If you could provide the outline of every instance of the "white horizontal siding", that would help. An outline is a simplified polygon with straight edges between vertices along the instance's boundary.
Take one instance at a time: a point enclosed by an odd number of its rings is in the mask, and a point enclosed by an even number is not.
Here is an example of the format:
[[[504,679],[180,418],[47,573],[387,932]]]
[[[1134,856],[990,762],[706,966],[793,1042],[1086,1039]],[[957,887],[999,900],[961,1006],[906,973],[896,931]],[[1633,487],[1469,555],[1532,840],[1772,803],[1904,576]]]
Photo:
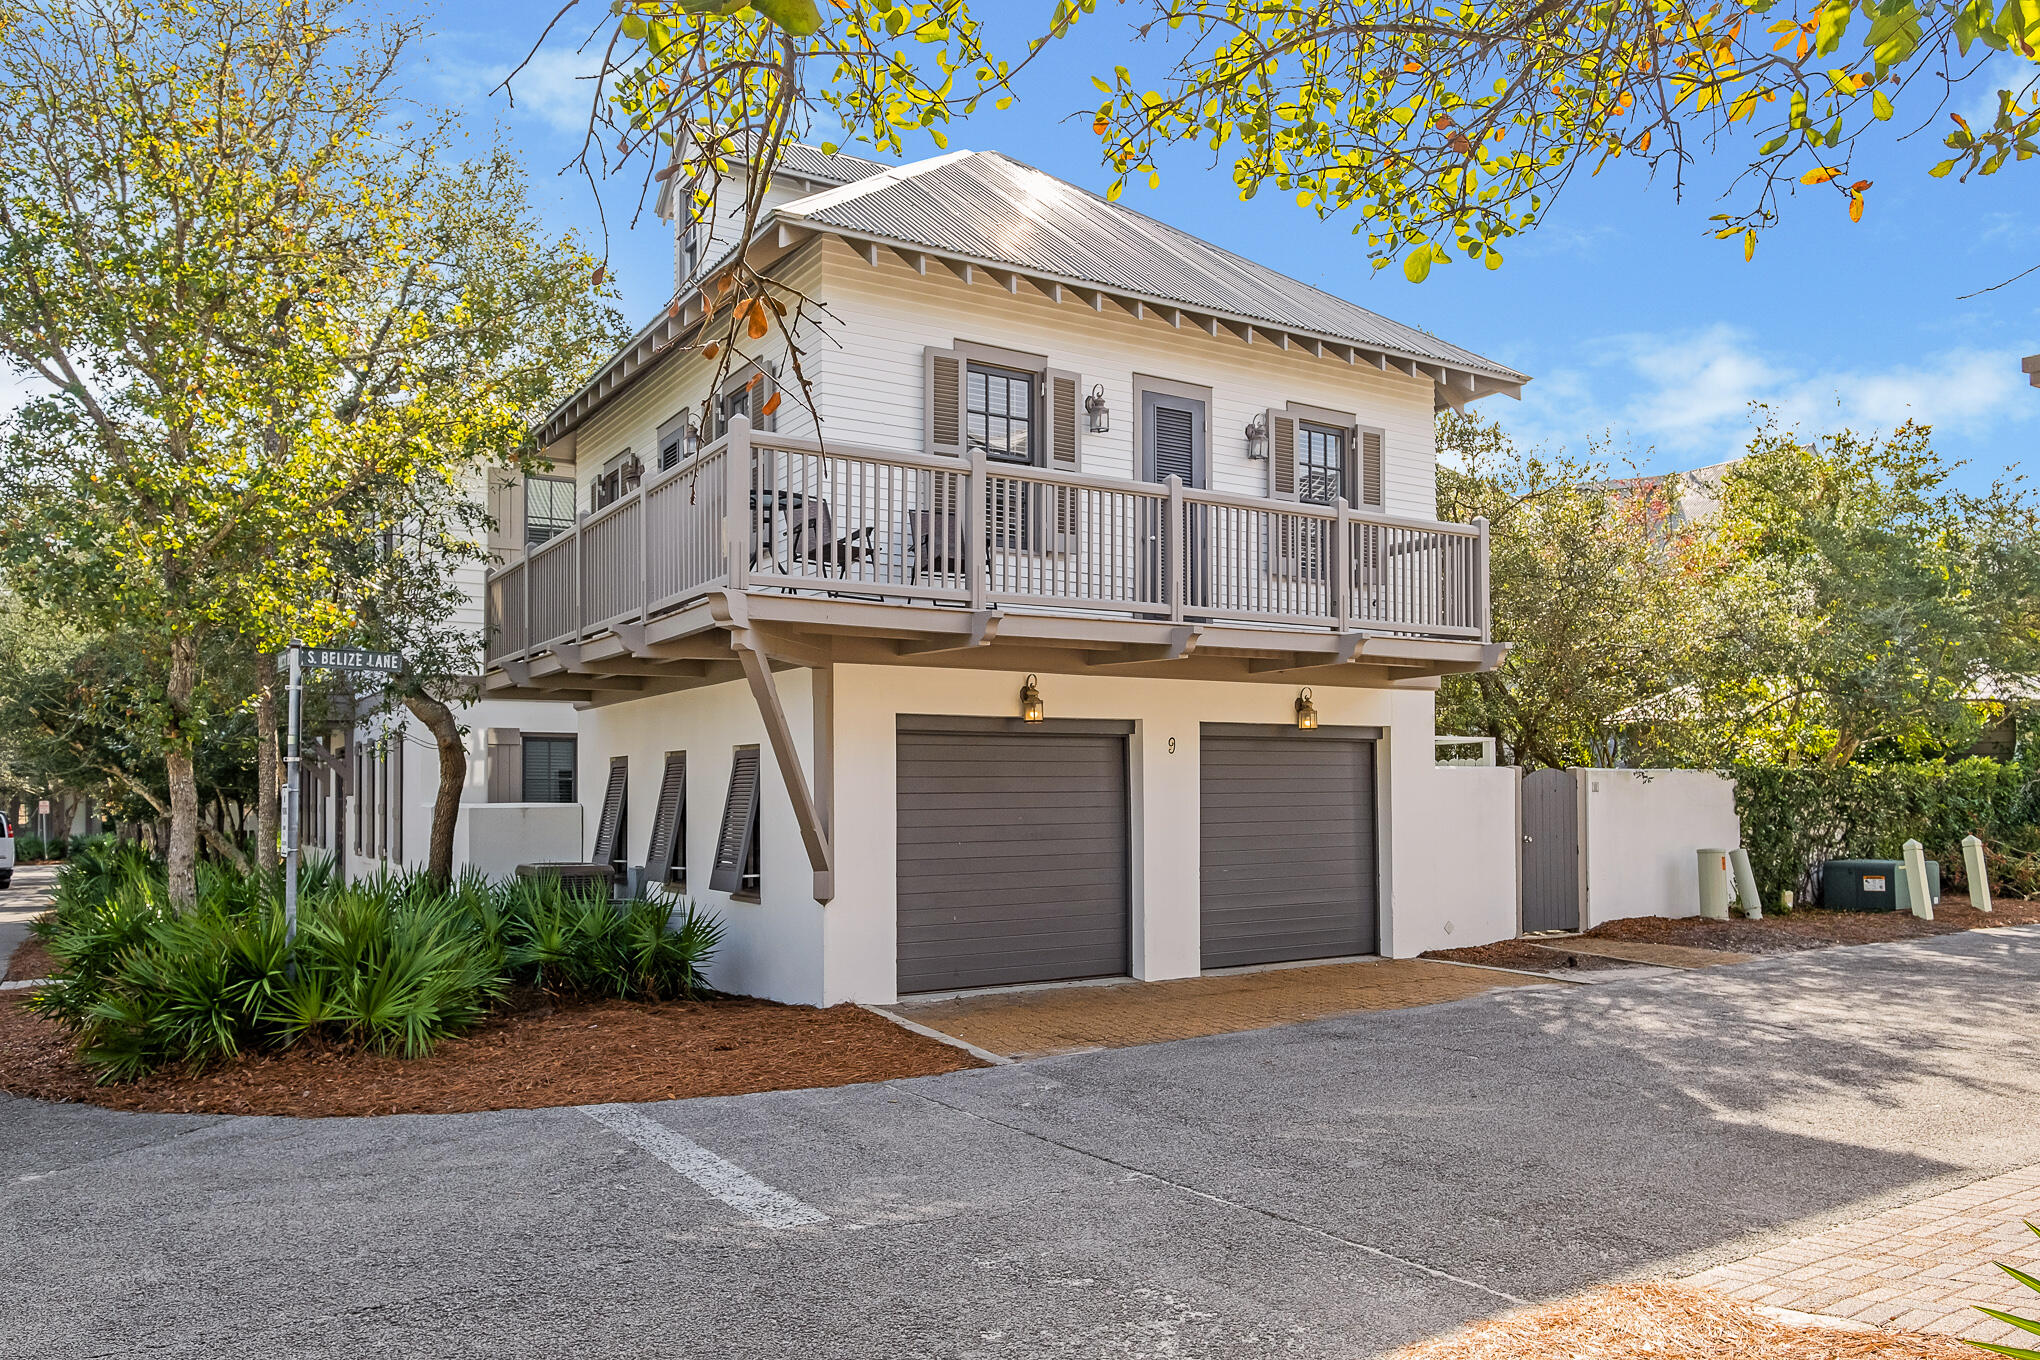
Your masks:
[[[1134,375],[1209,387],[1213,395],[1208,444],[1211,483],[1216,490],[1268,495],[1269,462],[1247,459],[1244,428],[1261,411],[1295,402],[1345,412],[1385,433],[1385,501],[1389,512],[1430,519],[1435,513],[1435,451],[1432,382],[1259,343],[1249,346],[1224,330],[1217,338],[1191,325],[1178,330],[1154,315],[1139,321],[1109,302],[1101,313],[1070,294],[1060,306],[1023,281],[1016,295],[984,275],[970,286],[933,261],[924,277],[888,251],[875,267],[831,237],[824,245],[819,294],[829,307],[834,344],[815,345],[810,359],[826,438],[852,444],[920,449],[923,437],[923,350],[964,340],[1046,355],[1049,366],[1078,372],[1086,390],[1101,384],[1112,416],[1109,434],[1082,434],[1083,470],[1105,476],[1136,476]]]
[[[577,485],[577,510],[589,510],[589,486],[606,460],[629,448],[649,470],[655,467],[657,427],[683,411],[693,411],[697,422],[722,361],[705,359],[696,349],[664,363],[591,418],[577,433],[574,471]],[[776,413],[779,432],[812,437],[815,425],[804,404],[777,325],[763,341],[743,343],[727,364],[730,373],[754,359],[778,366],[782,402]],[[818,258],[812,251],[777,276],[788,288],[813,297],[821,278]],[[828,335],[818,332],[804,337],[803,346],[809,353],[830,349],[841,332],[832,326]]]

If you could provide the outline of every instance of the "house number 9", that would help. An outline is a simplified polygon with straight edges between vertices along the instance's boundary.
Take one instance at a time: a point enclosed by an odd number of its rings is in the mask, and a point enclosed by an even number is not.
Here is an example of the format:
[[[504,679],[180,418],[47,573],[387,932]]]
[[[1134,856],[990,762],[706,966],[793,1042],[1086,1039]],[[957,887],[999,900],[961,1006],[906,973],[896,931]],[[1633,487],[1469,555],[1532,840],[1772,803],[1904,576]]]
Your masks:
[[[1167,748],[1169,754],[1175,754],[1177,749],[1177,738],[1172,736],[1168,739]]]

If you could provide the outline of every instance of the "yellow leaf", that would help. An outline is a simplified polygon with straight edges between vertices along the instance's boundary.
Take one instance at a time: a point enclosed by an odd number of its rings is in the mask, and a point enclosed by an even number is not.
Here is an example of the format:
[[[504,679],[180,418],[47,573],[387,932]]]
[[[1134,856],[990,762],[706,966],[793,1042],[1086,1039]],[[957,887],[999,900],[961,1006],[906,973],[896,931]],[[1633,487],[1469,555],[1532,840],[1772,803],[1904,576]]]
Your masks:
[[[1806,185],[1816,185],[1828,182],[1838,177],[1841,172],[1838,168],[1821,167],[1810,171],[1803,175],[1800,182]]]
[[[1860,222],[1864,213],[1865,201],[1863,195],[1858,192],[1851,195],[1849,212],[1852,222]]]
[[[1745,231],[1744,250],[1745,262],[1752,260],[1756,244],[1756,238],[1753,228]]]

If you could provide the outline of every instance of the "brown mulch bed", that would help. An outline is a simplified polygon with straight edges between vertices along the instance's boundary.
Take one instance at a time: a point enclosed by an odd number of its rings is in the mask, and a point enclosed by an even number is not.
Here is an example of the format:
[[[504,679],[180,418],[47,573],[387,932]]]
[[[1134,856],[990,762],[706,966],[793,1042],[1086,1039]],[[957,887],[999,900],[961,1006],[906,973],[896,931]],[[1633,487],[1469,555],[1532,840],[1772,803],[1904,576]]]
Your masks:
[[[1520,938],[1484,945],[1443,950],[1426,951],[1421,957],[1483,966],[1562,975],[1569,972],[1633,969],[1642,966],[1626,961],[1563,950],[1566,942],[1562,939],[1551,940],[1549,948]]]
[[[3,980],[9,981],[42,979],[53,976],[58,966],[39,938],[30,937],[17,946],[8,961]]]
[[[195,1075],[161,1072],[128,1085],[100,1086],[74,1056],[65,1032],[22,1007],[21,993],[0,994],[0,1092],[52,1101],[85,1102],[123,1110],[309,1117],[462,1112],[688,1098],[879,1081],[982,1066],[978,1059],[852,1005],[815,1009],[744,998],[650,1004],[609,1001],[539,1008],[489,1022],[468,1036],[443,1043],[428,1057],[412,1059],[354,1051],[297,1049],[279,1055],[248,1058]]]
[[[1787,953],[1837,946],[1922,938],[1976,929],[2040,923],[2040,901],[1996,900],[1989,915],[1973,909],[1964,895],[1950,893],[1936,907],[1934,921],[1919,920],[1907,912],[1846,912],[1801,908],[1788,915],[1768,915],[1762,920],[1640,917],[1614,921],[1586,932],[1587,937],[1679,945],[1758,954]]]
[[[1617,1285],[1550,1304],[1537,1305],[1474,1324],[1457,1333],[1397,1351],[1389,1360],[1491,1360],[1502,1356],[1563,1357],[1567,1360],[1848,1360],[1960,1360],[1983,1353],[1950,1337],[1888,1329],[1854,1330],[1779,1320],[1718,1292],[1669,1283]]]

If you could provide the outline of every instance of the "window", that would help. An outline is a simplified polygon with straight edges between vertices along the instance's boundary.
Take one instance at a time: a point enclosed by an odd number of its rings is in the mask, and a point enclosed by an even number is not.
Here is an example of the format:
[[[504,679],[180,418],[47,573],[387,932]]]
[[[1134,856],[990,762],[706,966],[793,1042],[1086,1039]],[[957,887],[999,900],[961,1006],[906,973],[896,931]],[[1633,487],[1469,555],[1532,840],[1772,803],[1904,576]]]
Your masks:
[[[686,885],[686,758],[684,752],[668,752],[665,759],[665,766],[648,849],[646,871],[650,879],[684,889]]]
[[[695,451],[688,413],[684,412],[677,414],[660,426],[657,435],[657,469],[663,472],[676,466]]]
[[[759,747],[749,746],[735,749],[729,787],[710,880],[711,889],[741,896],[756,896],[761,885],[758,825],[759,789]]]
[[[1035,462],[1035,399],[1037,374],[973,362],[968,366],[965,391],[966,448],[983,450],[995,461],[1029,464]]]
[[[605,461],[591,486],[591,510],[599,510],[617,501],[635,489],[642,475],[642,466],[633,455],[632,450],[627,449]]]
[[[1309,423],[1300,423],[1297,430],[1297,496],[1300,501],[1328,506],[1342,496],[1350,496],[1347,439],[1345,430]]]
[[[695,275],[699,264],[699,231],[696,223],[690,219],[681,229],[678,250],[680,278],[684,283]]]
[[[575,775],[578,740],[573,736],[542,736],[525,734],[522,739],[522,758],[523,762],[522,801],[529,803],[572,803],[577,801]]]
[[[538,546],[573,527],[575,516],[575,487],[572,479],[549,476],[527,475],[525,482],[525,544],[527,548]]]

